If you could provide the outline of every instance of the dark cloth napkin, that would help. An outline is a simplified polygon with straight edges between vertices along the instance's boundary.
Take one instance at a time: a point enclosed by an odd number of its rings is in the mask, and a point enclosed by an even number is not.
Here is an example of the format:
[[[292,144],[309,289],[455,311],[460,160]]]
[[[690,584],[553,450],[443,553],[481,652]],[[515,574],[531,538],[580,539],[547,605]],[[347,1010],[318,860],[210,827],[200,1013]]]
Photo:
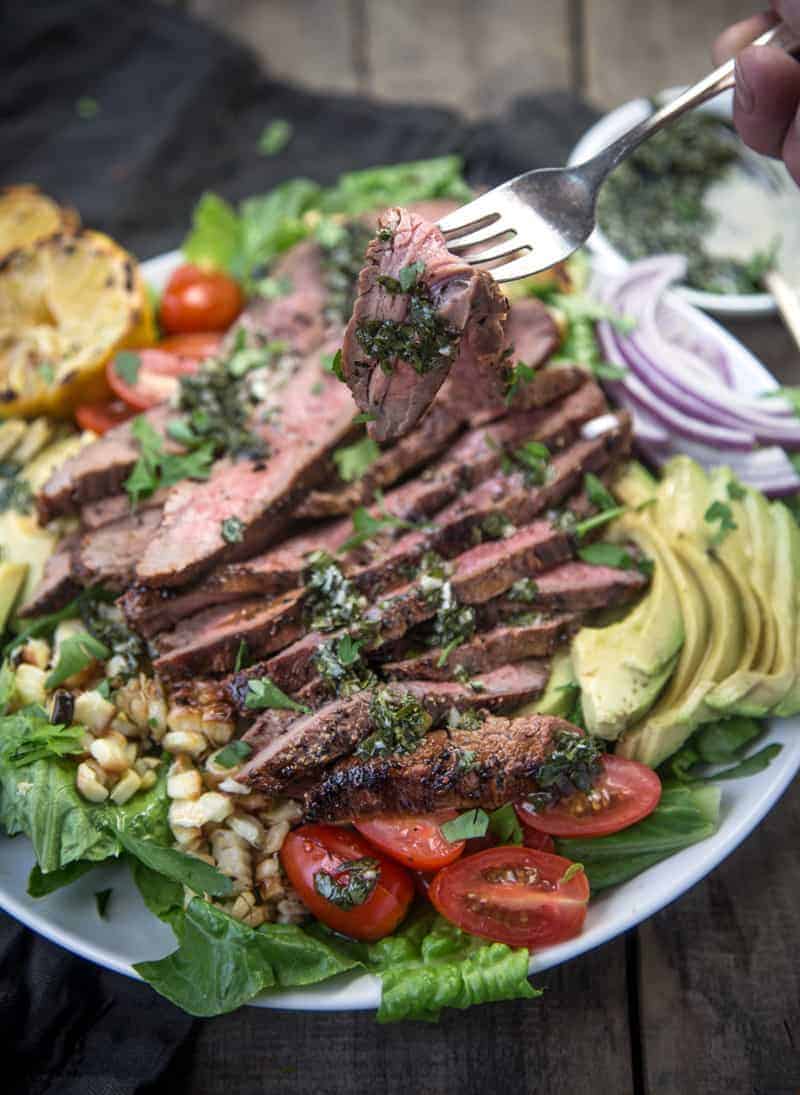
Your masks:
[[[341,171],[450,153],[463,155],[470,182],[495,183],[533,167],[560,164],[595,114],[566,91],[521,98],[500,118],[470,124],[445,109],[373,103],[355,98],[309,92],[271,81],[246,49],[171,7],[120,0],[0,1],[0,185],[30,181],[80,211],[85,224],[108,232],[143,259],[178,245],[186,232],[192,207],[203,191],[210,188],[233,200],[261,192],[288,178],[301,174],[331,184]],[[181,1063],[191,1051],[193,1021],[145,986],[76,958],[0,914],[0,1043],[6,1045],[0,1087],[16,1095],[114,1095],[180,1090]],[[282,154],[267,158],[257,153],[258,134],[274,118],[285,118],[293,125],[293,138]],[[88,98],[98,105],[94,117],[80,117],[77,103]]]

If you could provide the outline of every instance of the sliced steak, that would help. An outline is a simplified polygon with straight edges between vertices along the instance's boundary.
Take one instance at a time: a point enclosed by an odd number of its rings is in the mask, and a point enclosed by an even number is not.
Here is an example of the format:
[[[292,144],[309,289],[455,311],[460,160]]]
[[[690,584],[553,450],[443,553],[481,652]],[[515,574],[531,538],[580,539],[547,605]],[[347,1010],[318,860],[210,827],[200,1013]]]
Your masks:
[[[462,421],[454,412],[450,403],[437,397],[429,411],[413,430],[380,455],[359,480],[330,489],[312,491],[296,510],[297,519],[324,517],[349,513],[358,506],[373,501],[376,489],[382,489],[396,483],[410,472],[427,463],[441,452],[460,430]]]
[[[127,516],[132,512],[132,506],[130,496],[125,492],[110,495],[95,502],[88,503],[80,508],[80,520],[82,528],[87,531],[91,531]],[[140,500],[136,507],[137,511],[148,508],[162,508],[168,494],[168,489],[161,488],[148,497]]]
[[[537,773],[557,746],[561,732],[579,732],[563,719],[535,715],[517,719],[487,718],[477,730],[455,729],[430,732],[414,752],[366,759],[352,758],[338,764],[306,797],[306,815],[309,819],[338,821],[384,813],[427,813],[444,808],[481,807],[489,811],[537,791]],[[464,765],[465,753],[471,755],[471,765]]]
[[[260,597],[239,602],[233,607],[222,606],[213,608],[182,621],[173,631],[160,634],[157,644],[160,656],[154,662],[157,671],[167,675],[183,675],[199,672],[221,673],[231,668],[242,641],[246,643],[250,655],[259,657],[287,646],[303,633],[303,590],[294,590],[268,602]]]
[[[45,524],[55,517],[77,513],[83,505],[119,492],[140,455],[139,445],[132,433],[132,423],[126,422],[113,428],[96,441],[86,446],[56,469],[37,496],[36,502],[40,523]],[[162,433],[169,414],[169,407],[159,406],[147,412],[145,417],[157,432]]]
[[[368,429],[377,441],[388,441],[406,434],[427,410],[462,350],[486,368],[498,367],[503,347],[502,325],[508,305],[493,279],[450,253],[439,228],[407,210],[393,209],[380,216],[377,236],[368,246],[364,268],[359,276],[358,294],[343,342],[343,373],[360,409],[375,416]]]
[[[82,536],[73,558],[73,571],[84,586],[101,584],[110,590],[121,591],[133,580],[136,566],[149,545],[161,522],[161,510],[156,507],[140,510],[98,528]]]
[[[257,297],[251,300],[227,337],[226,344],[232,345],[243,331],[250,344],[275,340],[284,341],[298,353],[304,355],[320,346],[324,338],[324,308],[327,296],[322,269],[323,250],[317,243],[306,241],[295,246],[278,260],[270,273],[275,280],[284,282],[288,290],[285,294],[269,299]]]
[[[180,620],[211,607],[237,601],[257,595],[270,596],[294,589],[302,583],[309,555],[318,550],[334,554],[353,531],[351,520],[343,520],[324,524],[290,538],[252,559],[221,565],[194,585],[178,590],[149,588],[138,584],[130,587],[120,601],[130,626],[147,638],[173,626]]]
[[[82,587],[74,574],[73,563],[73,554],[78,545],[79,533],[71,533],[60,542],[57,549],[45,564],[42,579],[27,602],[16,613],[23,618],[35,617],[57,611],[65,606],[78,595]]]
[[[508,663],[517,662],[527,658],[547,656],[579,626],[580,618],[577,614],[564,613],[551,618],[538,618],[531,622],[518,625],[504,624],[476,636],[452,650],[448,657],[442,648],[437,647],[415,657],[384,664],[381,669],[387,678],[398,680],[424,680],[443,681],[451,679],[456,668],[470,674],[482,673]]]
[[[182,586],[219,562],[234,561],[254,554],[284,534],[297,501],[324,473],[324,460],[331,448],[340,443],[351,431],[355,410],[348,390],[322,368],[316,351],[289,381],[283,393],[283,404],[279,420],[263,426],[262,434],[270,449],[263,462],[218,460],[208,480],[200,483],[182,483],[173,488],[165,505],[162,523],[137,568],[137,578],[142,584],[159,587]],[[235,516],[241,524],[240,539],[233,543],[224,539],[223,522]]]
[[[527,659],[510,665],[505,665],[480,674],[468,686],[452,681],[409,680],[403,682],[403,688],[411,693],[420,701],[436,723],[445,719],[454,707],[458,712],[471,711],[488,711],[492,713],[511,713],[543,692],[549,676],[549,664],[545,661]]]
[[[639,595],[647,585],[647,578],[637,569],[624,570],[572,560],[543,573],[515,598],[502,597],[485,606],[488,611],[483,618],[499,620],[523,612],[580,612],[625,604]]]

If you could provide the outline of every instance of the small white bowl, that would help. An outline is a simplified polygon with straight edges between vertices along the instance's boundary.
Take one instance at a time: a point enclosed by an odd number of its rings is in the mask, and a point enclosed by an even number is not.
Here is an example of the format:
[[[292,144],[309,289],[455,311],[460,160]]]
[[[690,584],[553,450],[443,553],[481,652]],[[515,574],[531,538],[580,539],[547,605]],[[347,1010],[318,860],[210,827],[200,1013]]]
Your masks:
[[[591,158],[607,145],[649,115],[652,110],[651,102],[643,98],[630,101],[603,116],[583,135],[570,154],[568,164],[573,165]],[[770,293],[736,294],[715,294],[683,286],[676,290],[690,303],[713,314],[731,317],[755,317],[776,313],[775,303]],[[603,269],[613,272],[623,272],[629,263],[597,228],[587,241],[587,245]],[[728,121],[732,121],[733,105],[733,91],[728,91],[697,108]],[[655,97],[658,102],[667,102],[685,89],[681,87],[665,89]]]

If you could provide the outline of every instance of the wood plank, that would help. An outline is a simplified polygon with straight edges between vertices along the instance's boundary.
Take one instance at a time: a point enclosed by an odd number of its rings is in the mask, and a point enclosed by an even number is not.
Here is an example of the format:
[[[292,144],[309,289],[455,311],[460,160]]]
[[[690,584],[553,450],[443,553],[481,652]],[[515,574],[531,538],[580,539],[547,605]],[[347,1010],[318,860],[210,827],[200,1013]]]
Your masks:
[[[256,1092],[302,1095],[318,1091],[330,1095],[351,1095],[355,1091],[379,1091],[384,1095],[422,1092],[426,1095],[483,1095],[494,1092],[517,1095],[539,1091],[554,1095],[570,1095],[587,1090],[587,1075],[602,1077],[602,1090],[617,1093],[632,1091],[626,1003],[624,941],[618,941],[534,980],[547,991],[541,999],[448,1012],[438,1024],[410,1023],[378,1026],[372,1013],[285,1013],[247,1008],[199,1025],[189,1076],[183,1075],[184,1087],[195,1095],[251,1095]]]
[[[796,854],[800,834],[800,785],[793,785],[775,809],[738,850],[701,885],[639,928],[641,964],[639,980],[646,1092],[750,1092],[767,1095],[795,1095],[800,1087],[800,965],[797,960],[798,934],[797,902],[800,891],[800,863]]]
[[[264,0],[187,0],[187,11],[207,20],[253,49],[274,77],[313,88],[322,88],[343,92],[358,91],[359,81],[354,62],[351,28],[351,0]]]
[[[584,0],[584,36],[586,52],[587,91],[590,100],[600,106],[611,107],[635,97],[650,95],[666,87],[696,80],[712,69],[710,46],[718,33],[728,25],[750,14],[757,6],[750,0],[705,0],[701,3],[678,0],[668,3],[663,0]]]
[[[512,99],[525,91],[570,87],[572,68],[567,0],[551,0],[546,4],[532,4],[527,0],[504,0],[503,5],[475,4],[460,0],[372,0],[366,7],[366,47],[369,75],[367,89],[380,98],[417,102],[430,102],[450,106],[473,117],[498,112]]]

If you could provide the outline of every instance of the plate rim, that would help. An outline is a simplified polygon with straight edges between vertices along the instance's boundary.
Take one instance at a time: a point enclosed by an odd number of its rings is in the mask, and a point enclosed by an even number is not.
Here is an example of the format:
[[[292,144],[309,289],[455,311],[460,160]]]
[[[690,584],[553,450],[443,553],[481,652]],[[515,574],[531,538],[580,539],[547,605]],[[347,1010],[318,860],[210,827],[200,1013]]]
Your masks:
[[[771,721],[767,732],[771,740],[782,737],[785,751],[766,771],[749,778],[748,785],[753,787],[754,800],[743,817],[730,827],[724,818],[716,834],[679,852],[611,891],[624,894],[637,892],[645,879],[668,863],[694,864],[678,874],[680,882],[656,885],[640,902],[632,901],[626,913],[614,916],[612,928],[603,927],[602,919],[578,937],[531,956],[529,974],[541,973],[613,940],[674,902],[721,864],[749,836],[786,791],[800,769],[800,718]],[[380,978],[370,973],[344,974],[309,988],[271,992],[248,1002],[247,1006],[300,1011],[356,1011],[376,1008],[380,1001]],[[53,943],[100,966],[137,980],[143,980],[128,961],[117,957],[113,950],[95,943],[80,934],[62,928],[44,903],[32,909],[27,895],[17,896],[0,870],[0,908]],[[738,364],[753,386],[774,387],[778,383],[749,349],[709,315],[691,305],[682,294],[671,294],[672,302],[691,316],[692,320],[713,331],[736,356]],[[140,263],[143,276],[158,289],[183,258],[176,249]],[[122,866],[117,862],[96,868],[111,872]],[[764,781],[766,789],[759,795],[752,781]],[[604,903],[604,894],[593,903],[594,910]],[[1,837],[0,848],[13,838]],[[153,916],[154,926],[163,927]],[[696,851],[705,846],[705,855]],[[136,960],[148,960],[148,954]]]

